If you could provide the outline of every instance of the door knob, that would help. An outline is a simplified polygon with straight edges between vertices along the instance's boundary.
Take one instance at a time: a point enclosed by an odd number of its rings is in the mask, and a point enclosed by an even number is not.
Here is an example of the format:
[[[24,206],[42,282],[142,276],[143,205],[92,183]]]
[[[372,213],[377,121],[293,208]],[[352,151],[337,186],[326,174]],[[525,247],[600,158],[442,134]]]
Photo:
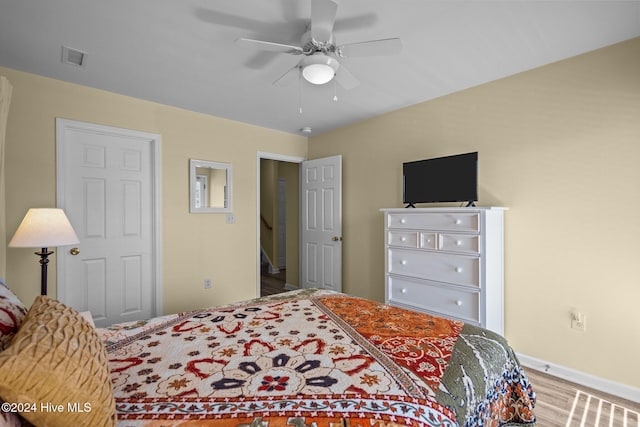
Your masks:
[[[337,242],[338,241],[342,241],[342,237],[337,236],[333,236],[335,237],[332,237],[332,240]]]
[[[75,247],[73,248],[71,248],[69,252],[70,252],[71,255],[75,256],[79,254],[80,252],[79,248]]]

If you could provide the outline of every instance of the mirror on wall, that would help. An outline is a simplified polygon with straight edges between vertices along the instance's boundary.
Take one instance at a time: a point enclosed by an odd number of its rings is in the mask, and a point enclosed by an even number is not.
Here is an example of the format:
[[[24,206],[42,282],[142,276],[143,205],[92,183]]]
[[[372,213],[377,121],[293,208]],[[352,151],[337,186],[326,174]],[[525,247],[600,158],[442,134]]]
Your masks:
[[[206,213],[231,212],[231,196],[232,168],[231,164],[227,163],[190,159],[190,213]]]

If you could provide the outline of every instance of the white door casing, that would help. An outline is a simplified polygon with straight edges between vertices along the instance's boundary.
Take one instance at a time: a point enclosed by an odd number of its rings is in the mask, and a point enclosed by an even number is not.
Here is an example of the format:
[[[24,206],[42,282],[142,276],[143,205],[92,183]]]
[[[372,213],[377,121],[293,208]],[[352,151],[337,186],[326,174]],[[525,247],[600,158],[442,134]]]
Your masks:
[[[334,156],[306,161],[302,162],[300,179],[301,193],[301,255],[300,259],[301,269],[301,287],[329,289],[342,292],[342,256],[342,156]]]
[[[57,296],[60,301],[80,311],[90,310],[97,326],[142,319],[162,314],[162,293],[160,267],[160,232],[159,171],[160,135],[61,119],[57,119],[57,205],[66,212],[80,239],[80,254],[73,256],[68,250],[59,252],[57,258]]]

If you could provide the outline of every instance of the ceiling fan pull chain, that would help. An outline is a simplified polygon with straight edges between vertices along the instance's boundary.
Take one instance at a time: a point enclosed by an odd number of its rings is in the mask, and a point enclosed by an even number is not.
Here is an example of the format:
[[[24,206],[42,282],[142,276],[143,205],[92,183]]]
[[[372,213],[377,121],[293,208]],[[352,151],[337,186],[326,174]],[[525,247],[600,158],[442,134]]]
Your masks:
[[[302,114],[303,113],[302,102],[302,72],[301,68],[299,68],[299,72],[298,89],[299,112],[299,114]]]
[[[335,79],[334,80],[334,94],[333,101],[336,102],[338,101],[337,92],[337,83]]]

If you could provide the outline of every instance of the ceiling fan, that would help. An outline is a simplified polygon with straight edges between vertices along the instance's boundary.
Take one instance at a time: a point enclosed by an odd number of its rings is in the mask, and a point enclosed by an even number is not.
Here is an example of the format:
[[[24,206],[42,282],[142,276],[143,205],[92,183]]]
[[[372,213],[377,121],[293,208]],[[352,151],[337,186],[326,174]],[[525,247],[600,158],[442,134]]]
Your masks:
[[[360,82],[340,62],[341,58],[390,55],[398,53],[402,50],[402,44],[399,38],[391,38],[336,45],[333,35],[333,31],[338,4],[333,0],[311,0],[311,19],[307,30],[302,36],[300,46],[279,43],[245,38],[236,39],[236,44],[240,46],[259,50],[303,56],[299,62],[274,82],[275,85],[285,85],[292,81],[292,77],[302,76],[305,80],[313,84],[320,85],[330,82],[334,78],[345,89],[355,88]]]

